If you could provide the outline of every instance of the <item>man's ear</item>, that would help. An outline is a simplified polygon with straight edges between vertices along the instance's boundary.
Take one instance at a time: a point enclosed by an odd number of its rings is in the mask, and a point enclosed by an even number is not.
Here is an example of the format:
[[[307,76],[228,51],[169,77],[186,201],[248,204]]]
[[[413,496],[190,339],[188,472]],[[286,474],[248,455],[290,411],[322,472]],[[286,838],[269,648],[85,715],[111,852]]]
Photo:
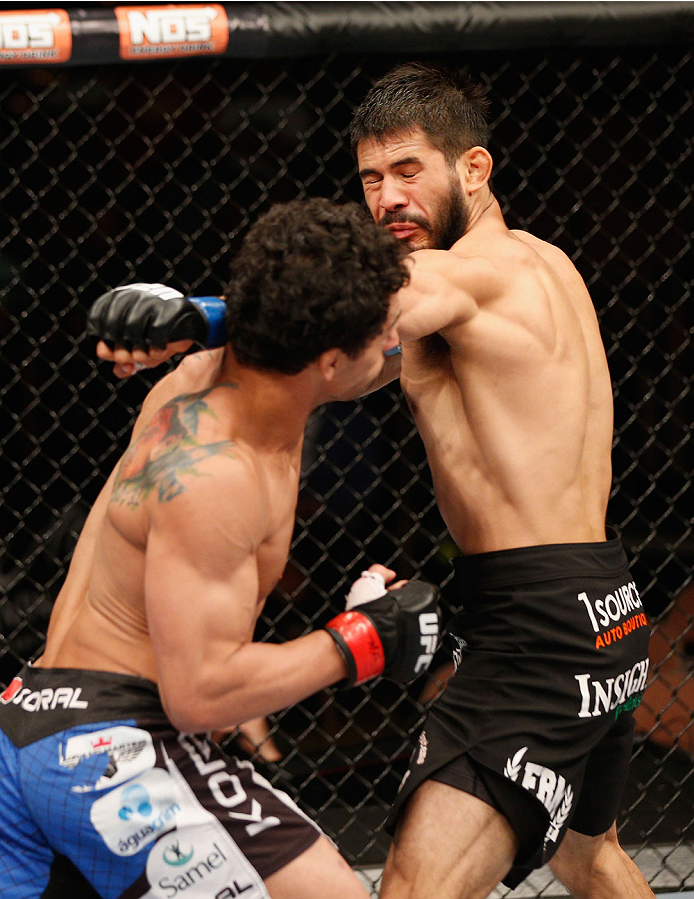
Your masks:
[[[342,354],[340,350],[336,348],[331,348],[320,355],[316,361],[320,374],[326,382],[332,382],[335,376],[340,357]]]
[[[491,177],[493,162],[491,155],[488,150],[480,146],[474,146],[461,156],[457,164],[464,180],[465,190],[470,195],[485,186]]]

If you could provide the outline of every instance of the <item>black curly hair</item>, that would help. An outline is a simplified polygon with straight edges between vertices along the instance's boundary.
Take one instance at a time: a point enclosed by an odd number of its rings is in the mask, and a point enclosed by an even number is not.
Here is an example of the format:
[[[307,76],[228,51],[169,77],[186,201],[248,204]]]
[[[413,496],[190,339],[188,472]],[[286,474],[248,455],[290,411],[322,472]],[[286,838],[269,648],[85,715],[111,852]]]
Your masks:
[[[433,146],[442,152],[451,167],[461,155],[474,146],[487,147],[491,135],[488,120],[489,103],[481,84],[474,80],[466,70],[452,71],[442,67],[425,65],[420,63],[406,63],[395,67],[375,83],[354,113],[350,129],[351,145],[354,153],[360,141],[371,138],[380,140],[391,134],[420,128],[428,137]]]
[[[295,375],[328,349],[337,348],[354,358],[383,328],[388,316],[391,296],[407,282],[408,276],[400,243],[386,230],[377,226],[355,202],[339,206],[325,199],[312,199],[275,205],[252,225],[232,266],[229,286],[226,291],[226,326],[231,346],[240,364]]]

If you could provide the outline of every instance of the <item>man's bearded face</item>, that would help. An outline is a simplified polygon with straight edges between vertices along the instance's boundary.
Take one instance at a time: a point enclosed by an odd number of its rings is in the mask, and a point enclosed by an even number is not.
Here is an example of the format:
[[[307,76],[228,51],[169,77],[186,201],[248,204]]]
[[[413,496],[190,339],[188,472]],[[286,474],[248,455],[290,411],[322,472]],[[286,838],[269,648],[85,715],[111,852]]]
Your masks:
[[[402,223],[416,224],[422,232],[404,239],[410,252],[419,249],[433,249],[448,250],[465,232],[469,223],[470,215],[460,183],[456,175],[451,174],[447,191],[435,205],[432,221],[420,215],[401,210],[385,213],[379,223],[385,227],[391,224]]]

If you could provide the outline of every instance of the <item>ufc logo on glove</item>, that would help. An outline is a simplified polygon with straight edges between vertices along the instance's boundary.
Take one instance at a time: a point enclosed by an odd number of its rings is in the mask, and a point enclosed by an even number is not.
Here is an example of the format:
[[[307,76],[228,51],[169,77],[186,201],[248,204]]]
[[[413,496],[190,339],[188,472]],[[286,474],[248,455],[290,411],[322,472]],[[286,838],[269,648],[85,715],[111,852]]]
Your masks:
[[[376,572],[366,570],[353,585],[347,597],[346,610],[327,623],[326,629],[333,638],[346,663],[348,671],[347,678],[338,686],[351,687],[381,675],[400,683],[408,683],[429,667],[438,642],[440,618],[437,587],[423,581],[411,580],[396,588],[386,589],[384,578]]]
[[[424,648],[424,652],[418,658],[415,665],[414,673],[418,674],[426,670],[431,663],[438,644],[439,636],[439,617],[437,612],[428,612],[419,614],[420,640],[420,644]]]

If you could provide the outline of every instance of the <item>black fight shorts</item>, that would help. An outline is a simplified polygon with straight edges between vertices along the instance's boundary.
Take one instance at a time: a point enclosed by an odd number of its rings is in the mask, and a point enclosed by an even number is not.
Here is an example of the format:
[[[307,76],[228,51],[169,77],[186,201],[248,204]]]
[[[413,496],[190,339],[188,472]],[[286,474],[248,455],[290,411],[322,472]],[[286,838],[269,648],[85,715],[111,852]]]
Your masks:
[[[0,878],[3,899],[37,899],[52,889],[51,875],[54,859],[66,857],[102,897],[128,899],[201,895],[226,899],[263,899],[268,896],[263,880],[314,844],[321,832],[285,794],[273,788],[248,762],[226,756],[205,734],[181,734],[174,729],[163,712],[156,686],[145,679],[85,670],[26,668],[0,697],[0,781],[4,790],[0,811]]]
[[[512,887],[552,857],[568,827],[590,836],[605,832],[616,818],[631,756],[633,732],[632,709],[639,704],[647,682],[649,626],[619,538],[604,542],[530,547],[457,558],[454,563],[462,608],[448,627],[456,670],[440,697],[432,705],[386,826],[392,833],[399,813],[414,790],[427,779],[443,782],[477,796],[500,811],[515,829],[521,846],[504,884]]]

